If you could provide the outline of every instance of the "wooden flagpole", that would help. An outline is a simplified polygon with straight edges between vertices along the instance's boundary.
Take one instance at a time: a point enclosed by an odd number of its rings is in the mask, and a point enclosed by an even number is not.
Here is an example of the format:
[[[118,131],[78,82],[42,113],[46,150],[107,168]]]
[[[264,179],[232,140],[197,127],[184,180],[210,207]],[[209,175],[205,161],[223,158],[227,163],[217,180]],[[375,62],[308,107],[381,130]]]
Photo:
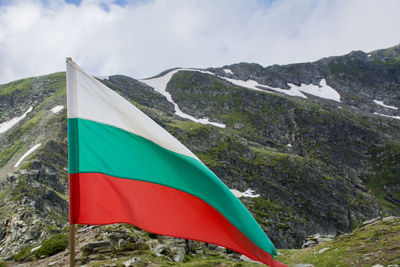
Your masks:
[[[75,267],[75,224],[70,224],[69,232],[69,236],[70,254],[70,267]]]
[[[69,231],[69,239],[70,257],[70,267],[75,267],[75,224],[70,224]],[[67,63],[68,61],[72,61],[72,59],[71,57],[67,57],[66,59]],[[68,87],[67,89],[67,96],[68,94]],[[71,209],[71,206],[70,207]]]

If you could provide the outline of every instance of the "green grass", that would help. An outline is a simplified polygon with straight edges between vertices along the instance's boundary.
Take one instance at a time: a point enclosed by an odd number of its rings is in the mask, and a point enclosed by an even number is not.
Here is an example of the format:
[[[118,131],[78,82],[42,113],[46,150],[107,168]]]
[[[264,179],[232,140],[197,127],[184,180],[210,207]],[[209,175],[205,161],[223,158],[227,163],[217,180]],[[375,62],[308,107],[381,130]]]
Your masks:
[[[356,229],[353,233],[341,236],[332,241],[319,244],[315,247],[298,250],[279,250],[283,255],[278,256],[277,259],[282,262],[291,266],[297,263],[309,263],[318,266],[330,267],[331,266],[345,267],[350,266],[371,266],[375,264],[381,264],[384,266],[391,264],[400,264],[400,218],[386,222],[381,221],[373,225],[369,225]],[[325,248],[329,248],[323,252],[318,252]]]
[[[163,266],[169,266],[190,267],[216,267],[214,266],[223,267],[230,267],[259,266],[265,266],[265,265],[257,263],[240,262],[236,262],[222,258],[220,259],[213,257],[209,257],[205,259],[204,259],[200,257],[195,257],[195,258],[190,260],[190,261],[178,264],[166,264]]]
[[[400,184],[400,163],[398,159],[400,155],[400,144],[393,142],[389,142],[383,147],[374,147],[370,150],[371,156],[371,162],[375,172],[375,174],[370,176],[367,181],[367,189],[372,191],[372,192],[379,202],[383,208],[394,209],[400,210],[398,206],[388,201],[388,195],[400,201],[400,191],[391,188],[396,188],[396,186]]]
[[[34,246],[30,245],[23,247],[17,254],[13,255],[13,260],[18,262],[27,261],[33,259],[33,254],[31,252],[32,248],[34,248]]]
[[[24,194],[25,189],[26,185],[26,177],[27,176],[23,175],[16,181],[16,186],[13,188],[11,192],[10,192],[13,197],[13,200],[16,201],[20,200]]]
[[[18,262],[34,260],[32,259],[36,258],[47,257],[55,254],[66,249],[68,243],[66,234],[56,234],[42,242],[40,248],[36,250],[32,253],[31,251],[34,246],[30,245],[23,247],[18,253],[13,256],[13,260]]]
[[[149,266],[151,262],[154,266],[167,267],[171,266],[182,267],[245,267],[260,267],[265,265],[259,263],[239,262],[227,259],[223,256],[219,255],[215,256],[205,255],[186,255],[182,263],[172,261],[166,256],[157,257],[152,253],[148,250],[144,251],[134,251],[131,253],[129,258],[109,260],[101,260],[93,263],[85,261],[81,263],[86,263],[87,266],[93,267],[97,267],[114,264],[117,264],[117,266],[123,266],[122,264],[129,259],[131,259],[133,256],[138,258],[139,262],[136,266],[140,267]]]
[[[299,157],[299,156],[286,153],[278,152],[271,149],[264,149],[251,147],[251,151],[252,150],[256,152],[256,156],[253,162],[258,165],[259,164],[266,166],[275,166],[279,164],[279,163],[283,161],[287,161],[289,157]]]
[[[185,120],[173,120],[172,122],[168,124],[169,126],[178,128],[186,132],[187,132],[200,129],[203,128],[207,128],[207,126],[202,125],[204,124],[196,123],[191,121]]]
[[[213,159],[212,155],[210,154],[205,154],[197,153],[197,155],[202,162],[208,167],[210,168],[220,166],[224,166],[218,161]]]
[[[166,267],[172,266],[181,267],[242,267],[255,267],[266,266],[260,263],[238,262],[227,259],[223,256],[197,255],[194,256],[188,255],[185,256],[184,262],[180,263],[171,261],[168,257],[164,256],[158,257],[149,251],[135,251],[129,256],[134,256],[138,258],[139,262],[136,266],[141,267],[147,266],[151,263],[155,264],[155,266]],[[88,262],[87,266],[93,267],[97,267],[104,266],[108,264],[117,264],[117,266],[122,266],[123,262],[129,259],[117,259],[119,260],[106,260],[93,263]]]
[[[56,234],[45,240],[42,244],[40,248],[35,251],[34,252],[35,257],[39,258],[43,256],[47,257],[55,254],[61,251],[65,250],[65,247],[66,249],[68,243],[68,239],[66,234]]]
[[[233,111],[229,113],[222,116],[222,117],[227,124],[230,125],[234,125],[234,123],[239,122],[245,122],[250,114],[247,112],[245,112]]]
[[[10,95],[15,92],[18,92],[19,95],[22,95],[29,91],[30,87],[32,86],[33,78],[26,78],[28,79],[23,79],[16,81],[14,81],[4,85],[0,85],[0,95],[4,96],[5,95]]]
[[[253,198],[253,203],[248,204],[249,207],[254,214],[256,221],[265,226],[270,226],[271,222],[267,220],[272,217],[271,216],[276,214],[280,212],[281,211],[285,210],[283,206],[282,208],[279,204],[264,197]],[[286,213],[290,213],[288,209]],[[282,226],[281,224],[277,227]]]
[[[8,161],[16,152],[20,147],[21,142],[19,141],[16,142],[16,143],[5,148],[4,147],[2,151],[0,151],[0,167],[4,166]]]

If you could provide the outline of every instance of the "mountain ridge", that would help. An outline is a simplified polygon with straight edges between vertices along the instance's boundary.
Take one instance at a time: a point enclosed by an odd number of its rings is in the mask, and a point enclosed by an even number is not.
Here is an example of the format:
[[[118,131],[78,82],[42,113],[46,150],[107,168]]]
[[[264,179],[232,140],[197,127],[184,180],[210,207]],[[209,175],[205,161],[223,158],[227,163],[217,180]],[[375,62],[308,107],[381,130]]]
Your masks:
[[[400,107],[400,63],[398,59],[400,46],[368,53],[354,52],[342,57],[322,59],[313,63],[302,63],[283,66],[274,65],[266,68],[256,64],[242,63],[204,70],[214,74],[190,70],[180,70],[171,77],[165,85],[165,89],[171,96],[171,101],[144,82],[122,75],[114,75],[100,81],[125,97],[172,134],[193,152],[232,189],[243,192],[250,188],[261,197],[240,198],[279,249],[300,247],[308,235],[318,233],[338,235],[351,231],[363,221],[377,216],[400,215],[400,120],[381,116],[373,113],[396,117],[400,115],[399,110],[383,106]],[[67,221],[67,164],[65,72],[24,79],[0,86],[0,124],[20,117],[32,106],[31,111],[8,130],[0,134],[0,259],[9,259],[24,246],[44,239],[54,232],[60,232]],[[285,94],[289,89],[312,84],[318,90],[321,79],[326,79],[326,84],[339,93],[341,102],[305,93],[306,98]],[[185,119],[177,113],[174,103],[186,114],[226,125],[222,128]],[[40,142],[39,148],[23,160],[20,166],[13,168],[24,153]],[[267,87],[244,88],[236,83],[250,80]],[[370,79],[381,87],[364,86]],[[170,72],[164,72],[149,79],[161,78]],[[64,106],[57,112],[51,111],[55,106]],[[272,91],[271,86],[283,91]],[[373,101],[382,101],[381,105]]]

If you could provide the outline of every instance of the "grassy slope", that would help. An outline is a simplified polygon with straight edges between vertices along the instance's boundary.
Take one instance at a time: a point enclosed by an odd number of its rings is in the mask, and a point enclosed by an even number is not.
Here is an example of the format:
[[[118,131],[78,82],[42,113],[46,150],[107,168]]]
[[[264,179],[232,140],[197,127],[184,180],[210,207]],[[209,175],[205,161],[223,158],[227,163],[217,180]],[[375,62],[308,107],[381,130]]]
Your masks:
[[[318,266],[330,267],[331,266],[371,266],[375,264],[381,264],[385,266],[392,264],[400,264],[400,217],[394,218],[386,221],[380,220],[375,223],[355,229],[352,233],[340,236],[332,241],[319,244],[315,247],[298,250],[279,250],[284,254],[277,259],[291,265],[298,263],[309,263]],[[318,252],[325,248],[329,248],[321,253]]]
[[[30,95],[26,101],[31,101],[32,96],[36,94],[33,86],[39,87],[43,85],[43,89],[38,89],[41,91],[41,95],[38,100],[39,104],[34,103],[32,112],[28,113],[27,117],[5,133],[2,134],[1,138],[5,139],[4,144],[0,149],[0,167],[4,166],[12,159],[11,164],[15,164],[19,157],[35,144],[30,143],[40,135],[42,131],[46,129],[46,125],[52,126],[53,124],[54,117],[65,116],[64,112],[55,115],[48,111],[59,103],[65,101],[65,73],[55,73],[35,78],[30,78],[21,80],[0,86],[0,94],[12,94],[13,92],[20,91],[27,95]],[[49,131],[44,134],[55,134]],[[12,106],[11,109],[16,107]],[[27,108],[22,109],[26,110]]]

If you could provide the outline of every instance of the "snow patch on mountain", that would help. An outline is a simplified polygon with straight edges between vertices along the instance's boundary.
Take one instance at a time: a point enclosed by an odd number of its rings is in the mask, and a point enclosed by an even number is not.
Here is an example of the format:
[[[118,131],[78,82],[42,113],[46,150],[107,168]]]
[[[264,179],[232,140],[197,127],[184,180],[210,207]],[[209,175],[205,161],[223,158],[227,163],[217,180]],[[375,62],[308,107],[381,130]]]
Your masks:
[[[272,90],[278,92],[286,94],[292,96],[296,96],[304,98],[308,98],[302,92],[322,98],[336,101],[341,102],[340,98],[340,94],[334,89],[327,84],[325,79],[322,79],[318,85],[308,84],[303,84],[303,83],[299,86],[291,83],[287,83],[290,89],[285,89],[277,88],[266,85],[260,84],[256,81],[250,79],[246,81],[233,79],[224,77],[220,77],[236,85],[243,87],[249,88],[255,90],[267,92]]]
[[[166,97],[168,101],[174,105],[175,114],[183,118],[188,119],[197,123],[213,125],[217,127],[224,128],[227,126],[224,124],[209,121],[209,118],[202,118],[198,119],[192,116],[181,111],[177,103],[174,102],[170,93],[166,91],[167,85],[173,75],[180,71],[195,71],[212,75],[216,75],[214,73],[207,71],[198,70],[194,69],[176,69],[169,72],[163,76],[149,79],[138,80],[153,88],[162,95]]]
[[[292,96],[298,96],[303,98],[307,98],[306,96],[299,91],[290,89],[290,90],[283,89],[270,87],[270,86],[260,84],[256,81],[250,79],[246,81],[233,79],[224,77],[220,77],[232,83],[233,84],[255,90],[265,92],[269,92],[266,90],[271,90],[282,93]]]
[[[246,80],[248,81],[238,80],[224,77],[220,77],[222,78],[232,83],[232,84],[251,89],[259,91],[264,91],[265,93],[265,90],[258,88],[258,86],[262,86],[257,82],[253,80]]]
[[[394,106],[385,105],[383,101],[375,100],[373,100],[374,103],[383,107],[392,109],[397,110],[398,110],[398,108]]]
[[[20,121],[25,118],[28,113],[32,111],[33,107],[29,107],[29,108],[22,116],[13,118],[11,120],[4,122],[0,124],[0,134],[5,132],[11,128],[15,125]]]
[[[375,112],[373,113],[376,115],[383,116],[384,117],[396,119],[400,120],[400,116],[393,116],[382,114]]]
[[[18,167],[21,162],[28,156],[32,153],[39,147],[40,147],[41,143],[38,144],[30,148],[17,162],[14,166],[14,168]]]
[[[267,87],[271,90],[282,93],[286,94],[290,96],[296,96],[304,98],[308,98],[298,90],[297,89],[297,88],[291,86],[291,84],[288,84],[290,88],[289,90],[285,89],[271,87]]]
[[[248,189],[244,192],[240,192],[239,190],[234,189],[230,189],[230,191],[238,198],[243,197],[256,198],[261,196],[258,194],[254,194],[255,192],[256,191],[252,189]]]
[[[52,111],[52,112],[56,114],[57,113],[61,111],[64,107],[65,106],[59,105],[57,106],[56,106],[50,110]]]
[[[335,101],[337,102],[341,102],[340,98],[341,98],[340,94],[334,89],[328,85],[327,84],[325,79],[322,79],[319,84],[319,85],[308,84],[303,84],[303,83],[299,86],[289,83],[288,82],[288,86],[290,86],[291,90],[296,90],[309,94],[322,98]]]
[[[259,91],[272,93],[270,92],[273,91],[286,94],[290,96],[298,96],[306,99],[308,97],[302,92],[322,98],[341,102],[339,93],[327,84],[325,79],[322,79],[318,85],[308,84],[302,84],[298,86],[294,84],[288,83],[289,89],[285,89],[277,88],[266,85],[260,84],[256,81],[250,79],[246,81],[233,79],[225,77],[217,76],[228,81],[235,85]],[[181,69],[175,69],[160,77],[138,80],[153,88],[158,92],[167,98],[168,101],[174,105],[175,114],[183,118],[188,119],[197,123],[214,125],[218,127],[225,128],[227,125],[214,122],[210,122],[209,118],[203,118],[197,119],[190,115],[185,113],[179,108],[178,104],[173,101],[170,93],[166,91],[167,85],[173,75],[180,71],[195,71],[215,76],[212,72],[194,69],[179,68]],[[233,74],[233,72],[229,69],[223,69],[226,74]]]
[[[223,69],[223,71],[227,74],[233,74],[231,75],[235,74],[231,71],[233,70],[228,69]]]

